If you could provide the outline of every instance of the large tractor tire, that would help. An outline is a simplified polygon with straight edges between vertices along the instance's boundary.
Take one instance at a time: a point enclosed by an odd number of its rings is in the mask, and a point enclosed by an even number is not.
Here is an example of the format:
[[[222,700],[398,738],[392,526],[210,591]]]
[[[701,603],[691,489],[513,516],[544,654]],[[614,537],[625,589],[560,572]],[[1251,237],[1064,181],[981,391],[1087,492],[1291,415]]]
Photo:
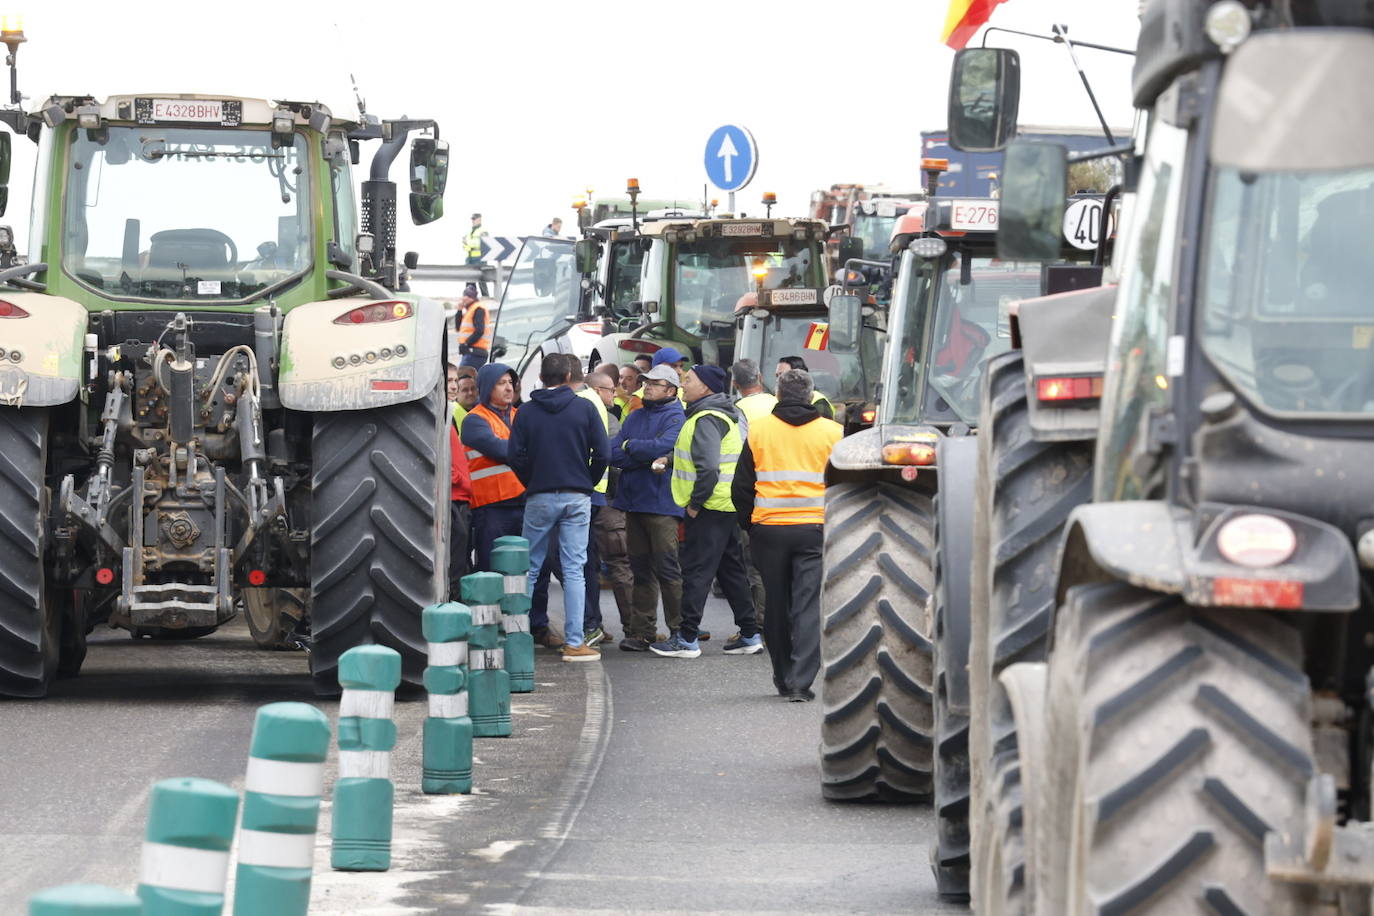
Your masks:
[[[934,711],[935,743],[933,774],[936,839],[931,851],[931,862],[939,894],[946,900],[963,901],[969,900],[970,850],[970,783],[969,732],[971,708],[967,670],[971,620],[969,574],[973,541],[971,520],[977,487],[976,466],[977,444],[972,437],[952,437],[939,442],[940,487],[934,501],[936,523],[934,631]]]
[[[446,584],[449,506],[447,418],[442,386],[438,386],[418,401],[375,409],[324,414],[316,418],[313,437],[314,470],[312,479],[311,626],[310,665],[316,691],[321,695],[338,695],[337,665],[340,654],[355,646],[376,643],[397,650],[402,656],[403,682],[421,685],[427,649],[421,630],[421,609],[443,599]]]
[[[306,589],[284,588],[248,588],[243,590],[244,614],[253,641],[260,648],[271,650],[288,650],[298,648],[294,637],[299,623],[305,614],[309,593]]]
[[[1003,884],[1003,874],[979,874],[979,869],[1003,867],[1020,882],[1020,863],[1005,861],[1019,845],[1019,808],[1010,798],[1019,792],[1016,733],[1010,704],[997,679],[1010,664],[1045,660],[1054,606],[1058,546],[1063,527],[1073,509],[1091,498],[1093,442],[1037,442],[1030,427],[1022,352],[1012,351],[990,359],[983,374],[974,529],[969,667],[972,719],[969,732],[974,902],[982,910],[978,888]],[[1010,898],[1020,899],[1020,886],[1009,889]],[[1010,913],[1020,905],[1006,904]]]
[[[823,719],[821,749],[822,792],[826,798],[912,801],[931,797],[933,739],[931,614],[933,519],[931,495],[916,489],[883,482],[846,482],[827,487],[822,596]]]
[[[47,498],[45,483],[48,413],[44,409],[0,407],[0,696],[35,698],[44,696],[57,673],[61,651],[62,610],[47,584],[44,563]]]
[[[1058,617],[1049,674],[1047,748],[1054,778],[1037,813],[1048,813],[1034,864],[1042,901],[1056,912],[1158,914],[1193,912],[1204,902],[1213,913],[1309,913],[1314,903],[1308,889],[1267,879],[1262,844],[1268,830],[1285,831],[1303,823],[1307,786],[1315,771],[1310,730],[1310,688],[1303,670],[1303,645],[1298,630],[1276,616],[1253,610],[1191,608],[1180,599],[1111,582],[1075,587]],[[1038,855],[1043,850],[1065,850],[1059,857]]]

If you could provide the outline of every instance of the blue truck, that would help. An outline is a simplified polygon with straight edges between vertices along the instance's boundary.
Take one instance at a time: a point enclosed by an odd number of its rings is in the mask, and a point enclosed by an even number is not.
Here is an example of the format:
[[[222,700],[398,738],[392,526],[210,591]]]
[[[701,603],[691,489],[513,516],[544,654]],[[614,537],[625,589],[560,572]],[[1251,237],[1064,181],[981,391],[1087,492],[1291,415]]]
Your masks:
[[[949,146],[947,130],[922,131],[922,158],[948,159],[949,169],[940,176],[938,195],[949,197],[986,198],[994,195],[1002,169],[1003,152],[961,152]],[[1100,129],[1077,127],[1040,127],[1028,126],[1018,131],[1018,137],[1064,144],[1071,154],[1102,148],[1108,144]],[[1130,137],[1130,129],[1113,127],[1113,135],[1118,138]]]

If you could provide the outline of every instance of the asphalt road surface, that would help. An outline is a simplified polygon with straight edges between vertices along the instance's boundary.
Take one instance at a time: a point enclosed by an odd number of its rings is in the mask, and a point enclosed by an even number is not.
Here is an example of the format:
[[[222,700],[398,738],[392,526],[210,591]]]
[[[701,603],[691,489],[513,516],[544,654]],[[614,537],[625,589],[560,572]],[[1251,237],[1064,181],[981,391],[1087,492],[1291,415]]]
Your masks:
[[[397,786],[392,871],[382,874],[330,870],[328,789],[317,846],[313,914],[715,912],[790,913],[964,913],[938,899],[927,862],[933,823],[929,807],[826,803],[820,796],[816,755],[820,705],[787,703],[773,693],[766,656],[725,657],[720,648],[733,629],[725,603],[712,600],[704,622],[716,635],[697,660],[663,659],[606,648],[603,663],[567,664],[540,650],[536,693],[513,698],[514,735],[477,741],[474,794],[432,798],[418,791],[423,700],[413,698],[395,707],[400,737],[391,768]],[[46,701],[0,701],[0,913],[22,912],[24,899],[41,888],[72,882],[95,882],[133,890],[150,786],[158,779],[200,775],[240,788],[255,709],[268,702],[313,699],[303,654],[256,651],[241,622],[208,637],[184,643],[133,641],[121,632],[97,629],[81,678],[60,682]],[[333,719],[338,704],[318,703]]]

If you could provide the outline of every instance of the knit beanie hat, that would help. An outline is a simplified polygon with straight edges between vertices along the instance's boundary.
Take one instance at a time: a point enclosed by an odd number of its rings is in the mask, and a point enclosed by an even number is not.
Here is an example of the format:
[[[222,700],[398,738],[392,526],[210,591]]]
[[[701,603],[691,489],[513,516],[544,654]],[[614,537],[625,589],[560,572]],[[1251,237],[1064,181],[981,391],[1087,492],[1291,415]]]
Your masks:
[[[711,365],[695,365],[692,370],[700,381],[704,384],[714,393],[720,393],[725,390],[727,377],[725,370],[717,366]]]

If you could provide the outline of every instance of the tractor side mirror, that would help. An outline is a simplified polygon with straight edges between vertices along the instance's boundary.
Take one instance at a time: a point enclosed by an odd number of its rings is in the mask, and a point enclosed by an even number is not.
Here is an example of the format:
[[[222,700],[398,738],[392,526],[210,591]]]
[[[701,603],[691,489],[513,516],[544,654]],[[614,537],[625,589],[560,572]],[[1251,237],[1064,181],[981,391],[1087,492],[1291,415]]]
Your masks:
[[[1062,243],[1067,176],[1067,149],[1061,144],[1015,141],[1007,147],[1003,171],[997,243],[999,259],[1046,261],[1058,259]]]
[[[430,137],[419,137],[414,140],[411,147],[410,164],[410,204],[412,219],[416,225],[423,225],[439,219],[443,214],[443,197],[447,182],[449,161],[449,147],[446,141]]]
[[[1019,103],[1019,56],[1015,50],[990,48],[973,48],[957,51],[952,68],[947,118],[950,145],[959,151],[984,152],[1001,150],[1015,136]]]
[[[841,238],[838,245],[838,255],[841,268],[851,259],[861,259],[864,255],[864,244],[862,239],[847,235]]]
[[[862,302],[859,296],[850,294],[839,294],[831,297],[829,305],[829,337],[827,349],[834,354],[851,354],[857,352],[862,325]]]
[[[577,242],[575,246],[575,257],[579,274],[586,276],[590,276],[596,273],[600,245],[596,239],[586,238]]]
[[[4,215],[7,207],[8,197],[8,183],[10,178],[11,164],[11,137],[9,132],[0,133],[0,216]]]

